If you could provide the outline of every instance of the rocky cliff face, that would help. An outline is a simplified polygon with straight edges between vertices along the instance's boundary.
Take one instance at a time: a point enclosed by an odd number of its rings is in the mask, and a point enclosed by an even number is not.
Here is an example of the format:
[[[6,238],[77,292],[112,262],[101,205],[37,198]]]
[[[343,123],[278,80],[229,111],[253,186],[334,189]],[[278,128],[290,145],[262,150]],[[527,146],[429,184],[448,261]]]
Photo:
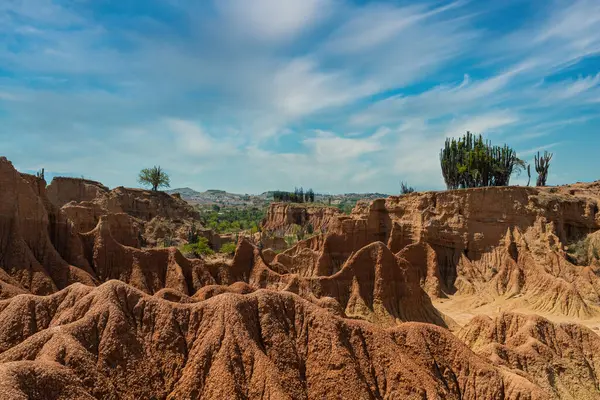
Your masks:
[[[263,223],[263,229],[267,231],[274,231],[286,233],[295,225],[307,228],[310,224],[314,232],[326,232],[332,222],[341,214],[340,210],[334,207],[325,207],[307,204],[272,203],[267,210],[267,214]]]
[[[79,269],[71,266],[61,257],[51,240],[51,234],[60,235],[61,226],[68,224],[55,209],[47,210],[50,204],[45,195],[45,183],[32,176],[20,175],[5,158],[0,158],[0,181],[2,185],[0,192],[0,266],[4,280],[3,291],[8,294],[23,290],[41,294],[48,294],[75,282],[94,283],[84,263]],[[71,239],[71,232],[62,232],[60,239],[64,244]],[[69,254],[73,259],[82,254]],[[78,249],[72,248],[70,253],[77,253]]]
[[[599,293],[595,265],[578,266],[571,263],[566,252],[568,245],[589,235],[591,239],[600,228],[599,198],[589,191],[583,191],[581,195],[572,195],[564,190],[554,193],[547,189],[509,187],[505,188],[490,188],[434,193],[419,193],[379,200],[356,208],[351,216],[340,216],[331,222],[327,236],[312,238],[277,256],[275,260],[290,270],[309,270],[318,275],[328,275],[337,272],[346,260],[366,245],[375,242],[383,242],[394,253],[407,260],[420,271],[422,286],[434,297],[460,295],[482,305],[492,303],[498,298],[508,299],[517,307],[529,307],[539,311],[557,314],[590,317],[598,313]]]
[[[167,218],[172,220],[183,219],[196,219],[200,216],[196,210],[178,196],[172,196],[164,192],[159,191],[155,192],[147,190],[118,187],[110,192],[105,200],[106,208],[112,212],[123,212],[141,220],[149,221],[157,217]]]
[[[261,250],[241,239],[233,260],[188,260],[174,248],[139,248],[143,232],[160,218],[176,218],[169,200],[135,191],[101,191],[93,200],[71,199],[60,208],[50,200],[42,180],[18,173],[5,158],[0,163],[0,399],[138,399],[368,398],[373,399],[600,399],[598,383],[600,340],[595,332],[576,323],[598,319],[600,284],[594,249],[600,227],[596,186],[578,184],[575,189],[495,188],[405,195],[358,206],[351,216],[331,216],[325,234],[317,235],[280,254]],[[518,309],[527,313],[503,312],[459,324],[445,313],[453,308],[489,310],[489,304],[507,311]],[[574,257],[571,250],[587,240],[585,257]],[[567,324],[534,315],[534,311],[557,317]],[[591,265],[576,265],[574,259],[589,260]],[[66,191],[54,189],[66,200]]]
[[[66,204],[73,201],[77,203],[88,201],[92,201],[105,195],[109,192],[109,188],[96,181],[87,180],[82,178],[59,177],[55,177],[47,189],[48,199],[59,208]]]
[[[62,211],[73,224],[76,231],[80,233],[86,233],[95,228],[102,216],[121,214],[122,221],[129,216],[131,220],[127,225],[126,231],[117,234],[122,238],[129,237],[121,243],[136,247],[152,247],[163,244],[176,245],[186,241],[191,230],[200,228],[198,212],[178,196],[172,196],[162,192],[156,192],[140,189],[133,189],[120,187],[110,190],[97,182],[74,178],[55,178],[47,188],[48,198],[55,207],[59,207]],[[220,246],[221,240],[213,240],[216,249]],[[113,224],[113,229],[119,228]]]

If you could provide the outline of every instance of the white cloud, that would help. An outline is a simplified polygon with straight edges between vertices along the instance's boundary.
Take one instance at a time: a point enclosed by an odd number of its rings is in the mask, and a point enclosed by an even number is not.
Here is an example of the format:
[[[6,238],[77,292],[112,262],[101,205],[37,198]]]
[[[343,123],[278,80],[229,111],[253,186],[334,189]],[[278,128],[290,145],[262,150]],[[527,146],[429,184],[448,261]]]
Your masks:
[[[476,81],[471,80],[469,76],[465,75],[461,83],[453,85],[441,85],[416,95],[405,96],[401,94],[384,99],[369,106],[351,118],[351,123],[360,126],[372,126],[383,123],[395,123],[407,118],[431,119],[445,116],[475,112],[485,107],[490,108],[505,100],[503,90],[507,88],[511,80],[527,69],[527,65],[519,65],[500,74],[484,80]]]
[[[315,59],[299,58],[293,60],[277,72],[273,78],[274,97],[273,98],[274,106],[290,117],[298,117],[331,107],[343,105],[359,98],[375,92],[377,88],[368,82],[357,84],[341,72],[325,73],[320,71]]]
[[[307,139],[303,141],[312,151],[313,155],[324,162],[330,162],[349,161],[363,155],[376,152],[381,150],[382,146],[377,137],[372,136],[364,139],[345,138],[337,136],[329,132],[319,131],[316,137]]]
[[[467,130],[477,134],[481,133],[490,134],[496,133],[498,128],[501,128],[514,123],[518,121],[518,117],[507,112],[495,112],[487,114],[461,118],[461,119],[452,121],[446,131],[446,136],[449,137],[463,135]]]
[[[589,34],[598,32],[597,28],[600,24],[600,3],[594,0],[580,0],[566,3],[559,3],[551,16],[543,26],[538,35],[534,38],[534,42],[543,42],[555,39],[561,39],[569,41],[570,45],[581,50],[592,50],[600,41],[597,35]]]
[[[600,29],[600,3],[594,0],[586,0],[562,1],[557,0],[549,2],[549,6],[544,11],[548,14],[546,18],[539,20],[535,19],[518,30],[489,44],[488,49],[490,53],[497,53],[504,54],[504,58],[517,58],[526,59],[535,64],[538,73],[549,74],[573,65],[586,57],[592,56],[600,52],[600,37],[597,33]]]
[[[516,152],[520,158],[524,159],[528,157],[532,156],[538,153],[539,152],[543,153],[545,151],[553,148],[562,144],[560,142],[556,142],[554,143],[550,143],[521,151]]]
[[[331,0],[215,0],[215,4],[228,21],[230,29],[239,31],[241,35],[250,35],[258,39],[273,42],[286,41],[296,36],[323,19],[327,14],[331,5]]]
[[[200,125],[191,121],[171,118],[164,121],[169,130],[175,134],[175,139],[180,146],[180,150],[189,154],[197,156],[208,156],[213,157],[232,156],[238,153],[238,148],[232,141],[225,137],[217,138],[213,137],[206,133]]]
[[[327,49],[335,52],[353,54],[362,53],[400,39],[405,35],[405,39],[414,37],[412,30],[419,29],[420,25],[428,25],[434,29],[451,31],[456,28],[442,23],[437,23],[433,21],[426,21],[447,11],[460,6],[459,1],[448,5],[430,9],[423,5],[400,7],[387,3],[376,3],[352,10],[350,18],[336,30],[326,45]],[[395,43],[401,46],[402,43]]]
[[[441,184],[441,176],[439,170],[439,152],[443,144],[443,137],[438,135],[425,132],[421,132],[421,135],[405,133],[401,135],[393,152],[395,156],[393,159],[393,169],[397,176],[401,177],[408,181],[411,185],[416,185],[428,187],[437,186]]]
[[[596,88],[600,82],[600,72],[593,76],[580,77],[577,79],[564,80],[556,83],[541,85],[537,88],[544,92],[544,96],[543,101],[556,101],[570,99],[581,95],[593,88]]]
[[[390,41],[397,37],[402,31],[422,20],[425,16],[426,10],[421,6],[416,6],[404,8],[397,8],[390,4],[381,3],[375,5],[355,10],[354,15],[337,30],[327,44],[327,48],[335,52],[356,54],[363,52]]]
[[[151,160],[171,168],[188,185],[205,180],[252,191],[302,185],[334,191],[384,190],[403,179],[418,187],[442,187],[437,155],[445,137],[470,131],[494,134],[493,141],[515,142],[530,149],[542,142],[553,142],[575,114],[588,114],[599,98],[599,71],[588,71],[581,78],[548,79],[549,75],[600,50],[599,3],[583,0],[539,5],[539,18],[529,18],[523,28],[509,33],[480,29],[492,22],[473,10],[474,2],[399,6],[397,1],[357,2],[346,0],[216,0],[212,2],[169,1],[177,7],[169,19],[181,14],[181,21],[168,23],[160,17],[120,21],[103,19],[101,14],[90,20],[89,2],[71,2],[68,7],[51,0],[0,1],[0,63],[16,77],[0,77],[0,104],[3,130],[13,135],[4,149],[16,157],[43,159],[28,164],[78,168],[105,171],[108,158],[114,171],[139,168]],[[222,181],[211,181],[212,176],[194,177],[207,169],[218,170]],[[40,146],[26,150],[16,136]],[[14,43],[23,41],[28,45],[14,52]]]
[[[423,6],[400,7],[381,3],[369,3],[363,6],[350,9],[349,16],[322,45],[318,52],[321,58],[335,64],[343,61],[347,69],[362,79],[366,78],[378,84],[381,90],[400,87],[435,72],[454,59],[462,55],[474,44],[474,40],[478,35],[478,31],[470,26],[468,18],[456,18],[446,12],[460,5],[456,3],[446,7],[430,8]]]

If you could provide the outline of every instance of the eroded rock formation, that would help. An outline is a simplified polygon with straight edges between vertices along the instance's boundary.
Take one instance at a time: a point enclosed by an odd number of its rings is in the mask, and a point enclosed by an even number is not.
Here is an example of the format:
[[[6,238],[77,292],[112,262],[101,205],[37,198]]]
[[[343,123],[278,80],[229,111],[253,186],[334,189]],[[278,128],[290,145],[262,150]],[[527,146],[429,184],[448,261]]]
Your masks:
[[[387,398],[418,399],[546,399],[547,393],[527,380],[508,373],[475,354],[448,331],[428,324],[408,323],[386,331],[372,324],[335,317],[323,309],[290,293],[260,290],[246,294],[225,292],[204,301],[176,302],[149,296],[118,281],[109,281],[96,289],[77,284],[46,298],[20,296],[0,303],[0,349],[0,394],[5,398],[49,398],[39,394],[42,387],[55,398],[184,399],[206,398],[217,399]],[[32,312],[32,304],[36,305],[37,313]]]
[[[331,222],[328,235],[311,238],[275,257],[274,262],[284,265],[287,270],[323,276],[336,273],[353,254],[371,243],[381,242],[419,271],[421,286],[434,298],[443,298],[452,295],[472,306],[490,304],[499,299],[507,300],[510,308],[527,308],[547,313],[585,318],[598,315],[600,281],[597,276],[598,263],[583,266],[570,263],[567,252],[569,244],[589,237],[589,242],[593,244],[600,229],[599,199],[591,183],[588,190],[580,183],[574,195],[562,188],[554,193],[548,188],[543,189],[519,187],[478,189],[443,192],[418,193],[374,201],[368,205],[358,205],[351,216],[340,216]],[[593,245],[587,248],[591,256],[595,249]]]
[[[589,329],[576,324],[565,323],[561,324],[552,323],[546,319],[536,316],[504,313],[493,319],[483,316],[475,318],[459,332],[458,336],[478,354],[489,359],[497,366],[515,371],[552,394],[552,397],[568,399],[594,399],[599,397],[598,384],[600,369],[600,336]]]
[[[305,228],[311,227],[312,231],[317,233],[326,232],[335,218],[342,214],[338,208],[321,206],[308,203],[304,204],[272,203],[267,210],[267,213],[262,225],[263,230],[270,232],[288,233],[296,225]]]
[[[599,317],[600,285],[595,251],[600,225],[598,184],[581,184],[553,189],[495,188],[405,195],[357,206],[352,215],[328,215],[326,234],[318,234],[281,253],[260,249],[241,239],[233,259],[189,260],[174,247],[152,248],[143,245],[147,229],[162,230],[160,221],[193,218],[176,197],[120,188],[111,191],[93,181],[68,180],[47,189],[43,180],[17,172],[7,160],[0,157],[0,399],[221,399],[304,399],[308,398],[391,399],[600,399],[598,384],[600,340],[595,332],[576,323]],[[444,313],[452,307],[487,310],[488,306],[524,310],[530,315],[508,312],[457,322]],[[556,323],[530,313],[536,311],[571,322]]]
[[[176,245],[186,242],[192,231],[200,231],[199,213],[178,196],[172,196],[162,192],[155,192],[147,190],[118,187],[111,190],[97,182],[75,178],[58,178],[53,179],[47,190],[49,199],[54,206],[60,208],[73,223],[78,233],[86,233],[95,228],[102,216],[108,216],[114,214],[122,214],[121,220],[131,231],[119,236],[129,238],[123,244],[136,247],[155,247],[161,245]],[[220,247],[221,241],[210,232],[205,234],[209,240],[215,244],[215,248]],[[123,221],[128,218],[132,221],[129,224]]]

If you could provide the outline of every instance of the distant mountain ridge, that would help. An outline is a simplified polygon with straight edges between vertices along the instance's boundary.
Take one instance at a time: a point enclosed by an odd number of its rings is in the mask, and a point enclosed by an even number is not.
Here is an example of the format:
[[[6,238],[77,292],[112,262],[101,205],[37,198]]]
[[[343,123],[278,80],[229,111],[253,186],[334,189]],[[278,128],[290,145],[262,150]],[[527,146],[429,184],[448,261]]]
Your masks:
[[[188,187],[167,190],[166,193],[170,194],[179,193],[183,199],[192,204],[208,205],[213,204],[236,206],[258,206],[273,200],[273,195],[274,191],[269,191],[258,194],[238,194],[216,189],[211,189],[201,192],[195,190]],[[330,197],[333,205],[347,201],[368,200],[388,197],[388,194],[378,193],[358,193],[336,194],[330,195],[317,193],[314,199],[318,202],[327,202]]]

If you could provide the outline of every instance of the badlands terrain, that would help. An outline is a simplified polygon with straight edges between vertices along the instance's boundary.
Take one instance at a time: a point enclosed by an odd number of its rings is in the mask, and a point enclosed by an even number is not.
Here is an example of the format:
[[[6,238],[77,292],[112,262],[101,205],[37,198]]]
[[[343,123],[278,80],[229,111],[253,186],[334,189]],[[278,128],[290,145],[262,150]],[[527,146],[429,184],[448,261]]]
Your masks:
[[[216,248],[224,238],[200,228],[195,210],[177,195],[122,188],[109,190],[98,182],[61,178],[48,185],[42,179],[17,172],[9,161],[0,157],[0,399],[534,399],[600,399],[600,182],[552,188],[510,187],[415,193],[357,204],[350,216],[329,208],[311,209],[280,203],[270,205],[260,236],[294,224],[314,226],[314,234],[282,252],[258,245],[257,237],[240,237],[234,257],[188,259],[177,249],[196,229]]]

